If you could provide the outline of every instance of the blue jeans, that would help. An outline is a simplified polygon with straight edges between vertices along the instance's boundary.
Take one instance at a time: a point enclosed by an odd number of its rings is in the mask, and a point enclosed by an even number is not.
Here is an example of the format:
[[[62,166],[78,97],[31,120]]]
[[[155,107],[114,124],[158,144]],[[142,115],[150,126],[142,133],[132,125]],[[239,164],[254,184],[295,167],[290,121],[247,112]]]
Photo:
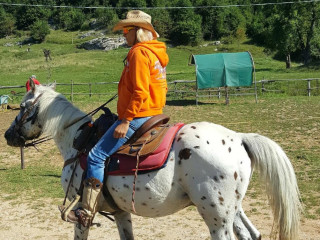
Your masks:
[[[128,131],[125,138],[114,138],[113,135],[115,129],[121,122],[121,120],[116,121],[107,131],[101,138],[98,142],[91,150],[88,155],[87,162],[87,172],[86,179],[91,178],[95,178],[102,182],[103,182],[104,176],[105,161],[109,157],[119,149],[123,145],[124,145],[133,134],[143,123],[147,121],[151,117],[145,117],[141,118],[135,118],[130,122]]]

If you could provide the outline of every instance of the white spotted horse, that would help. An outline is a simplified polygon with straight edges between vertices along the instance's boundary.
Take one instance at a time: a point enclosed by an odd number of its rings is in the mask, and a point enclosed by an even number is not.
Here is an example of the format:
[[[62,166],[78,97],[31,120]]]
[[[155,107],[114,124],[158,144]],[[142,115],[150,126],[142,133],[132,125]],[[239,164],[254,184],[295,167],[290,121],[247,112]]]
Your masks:
[[[169,153],[166,167],[154,171],[138,175],[135,190],[135,213],[131,206],[134,176],[130,175],[122,176],[109,176],[105,185],[118,208],[114,215],[121,240],[134,239],[131,218],[132,213],[141,216],[153,218],[172,214],[190,205],[195,205],[207,226],[210,233],[211,239],[261,239],[261,235],[245,214],[241,204],[245,195],[254,167],[258,170],[259,177],[266,186],[266,190],[273,212],[275,224],[280,240],[292,240],[299,239],[298,233],[301,209],[300,197],[295,174],[289,159],[278,144],[266,137],[251,133],[238,133],[219,125],[207,122],[197,122],[184,125],[176,135]],[[66,129],[64,127],[74,120],[86,115],[68,101],[65,97],[46,86],[36,86],[32,83],[32,90],[27,93],[22,101],[20,112],[4,135],[10,146],[24,146],[27,140],[32,140],[43,134],[48,134],[52,136],[65,161],[75,156],[77,152],[73,147],[73,140],[80,126],[91,118],[87,117]],[[69,200],[74,199],[80,187],[83,170],[79,165],[69,164],[62,171],[61,182],[65,192],[69,189],[67,196]],[[89,229],[79,224],[75,224],[74,239],[88,239]],[[110,211],[111,207],[104,203],[102,210]],[[69,185],[72,171],[75,175]]]

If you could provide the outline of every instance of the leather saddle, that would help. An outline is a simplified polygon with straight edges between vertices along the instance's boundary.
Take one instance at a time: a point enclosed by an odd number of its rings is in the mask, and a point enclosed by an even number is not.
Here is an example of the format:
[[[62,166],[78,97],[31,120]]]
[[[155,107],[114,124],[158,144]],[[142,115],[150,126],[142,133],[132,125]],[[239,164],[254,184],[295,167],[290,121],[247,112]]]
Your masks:
[[[120,155],[125,155],[129,156],[134,157],[138,155],[140,156],[144,156],[148,155],[158,148],[163,138],[169,129],[170,125],[167,124],[170,118],[166,114],[161,114],[152,117],[145,122],[133,135],[123,146],[119,148],[115,154]]]

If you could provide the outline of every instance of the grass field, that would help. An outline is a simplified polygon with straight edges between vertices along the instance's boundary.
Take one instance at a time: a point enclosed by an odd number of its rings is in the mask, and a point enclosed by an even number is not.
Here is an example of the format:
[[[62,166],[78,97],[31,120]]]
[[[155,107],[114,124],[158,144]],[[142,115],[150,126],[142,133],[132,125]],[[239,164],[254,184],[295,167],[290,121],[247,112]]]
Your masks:
[[[320,139],[319,135],[320,121],[320,96],[289,96],[282,94],[260,94],[258,104],[254,103],[254,97],[238,97],[232,98],[229,106],[224,105],[224,100],[214,99],[207,103],[196,106],[193,98],[169,98],[164,111],[171,116],[171,122],[185,122],[208,121],[223,125],[233,130],[241,132],[255,132],[271,138],[281,145],[292,161],[296,172],[303,202],[305,206],[306,217],[320,219],[320,178],[319,174],[320,166]],[[128,49],[122,48],[110,52],[94,51],[87,51],[74,47],[82,41],[75,37],[77,33],[67,33],[58,31],[51,34],[45,43],[38,45],[32,45],[30,53],[26,51],[27,46],[19,47],[3,47],[4,43],[17,41],[19,39],[0,39],[0,85],[23,85],[30,74],[36,74],[39,80],[44,83],[56,81],[60,83],[68,83],[72,80],[76,82],[97,82],[118,81],[123,65],[122,60],[126,55]],[[13,118],[7,119],[5,113],[0,113],[8,121],[2,126],[1,137],[0,170],[1,192],[8,193],[13,197],[21,196],[27,191],[32,190],[31,197],[36,199],[43,197],[57,198],[63,196],[59,178],[61,171],[61,159],[56,148],[51,145],[38,153],[33,149],[26,149],[26,158],[30,159],[25,170],[20,171],[17,159],[8,160],[12,156],[19,157],[19,150],[7,147],[4,142],[3,135],[5,128],[9,127],[9,123]],[[286,71],[284,62],[274,60],[272,54],[266,54],[263,48],[244,43],[240,44],[201,47],[185,47],[169,48],[170,63],[168,67],[168,80],[187,79],[191,80],[195,78],[194,68],[187,65],[190,54],[213,53],[217,47],[220,52],[250,51],[254,58],[256,66],[257,80],[266,79],[315,78],[320,76],[320,67],[316,65],[303,68],[299,63],[294,63],[292,69]],[[92,101],[87,98],[75,103],[83,110],[88,112],[105,101],[107,97],[103,96]],[[262,191],[257,191],[259,184],[254,174],[248,193],[252,198],[258,198]],[[43,47],[51,50],[53,61],[45,62],[42,51]],[[111,103],[110,108],[115,112],[115,103]],[[66,90],[59,87],[58,91]],[[70,44],[74,36],[74,43]]]

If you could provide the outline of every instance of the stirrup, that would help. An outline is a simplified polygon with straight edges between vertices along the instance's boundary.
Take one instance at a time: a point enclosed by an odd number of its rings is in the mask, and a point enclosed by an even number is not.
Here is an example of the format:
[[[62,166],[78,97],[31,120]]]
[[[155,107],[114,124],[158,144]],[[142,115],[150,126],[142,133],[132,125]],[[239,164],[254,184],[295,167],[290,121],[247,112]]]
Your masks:
[[[78,223],[85,227],[90,227],[92,223],[94,216],[91,212],[86,210],[82,208],[76,208],[78,209],[69,211],[64,220],[64,221],[72,223]],[[59,206],[59,210],[63,212],[65,211],[65,207],[63,206]]]
[[[65,207],[65,205],[58,206],[59,211],[60,209],[61,215],[62,220],[69,222],[68,221],[68,215],[75,205],[79,202],[80,198],[80,195],[76,195],[76,196],[72,201],[68,207]]]

